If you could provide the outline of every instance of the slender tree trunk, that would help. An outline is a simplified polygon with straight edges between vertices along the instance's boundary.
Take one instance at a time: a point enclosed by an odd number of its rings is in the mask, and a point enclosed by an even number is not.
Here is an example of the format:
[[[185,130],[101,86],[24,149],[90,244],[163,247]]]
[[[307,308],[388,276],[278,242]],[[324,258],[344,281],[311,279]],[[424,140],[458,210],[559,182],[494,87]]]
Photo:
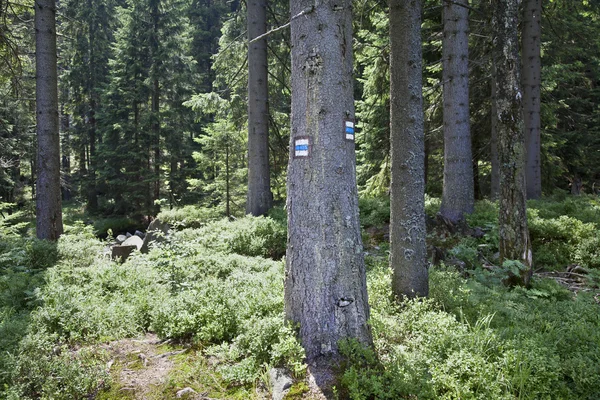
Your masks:
[[[270,190],[269,149],[269,135],[268,128],[269,120],[268,99],[267,40],[265,38],[249,43],[248,48],[248,188],[246,213],[257,216],[266,214],[272,206],[272,194]],[[248,36],[250,41],[266,32],[266,0],[248,0],[247,5],[247,14]]]
[[[37,0],[35,4],[36,56],[36,104],[38,149],[37,160],[36,232],[38,238],[56,241],[63,232],[60,181],[60,145],[59,128],[56,30],[56,24],[55,20],[56,8],[55,0]]]
[[[495,66],[492,65],[491,94],[491,147],[490,151],[491,163],[491,192],[490,196],[492,200],[496,200],[499,198],[500,184],[500,170],[498,150],[498,122],[497,102],[496,77]]]
[[[154,121],[152,125],[153,135],[154,168],[154,181],[153,200],[156,200],[160,198],[160,157],[161,153],[160,148],[160,119],[159,115],[160,107],[160,87],[158,78],[155,78],[153,83],[152,102],[152,110]]]
[[[469,114],[468,31],[468,0],[443,0],[443,19],[444,23],[443,46],[443,95],[444,111],[443,115],[444,123],[444,172],[443,195],[440,213],[447,219],[454,223],[464,220],[464,215],[473,212],[474,200],[472,157]]]
[[[71,182],[71,169],[70,154],[71,150],[70,145],[70,121],[69,116],[65,111],[63,106],[61,106],[60,120],[61,128],[63,135],[61,148],[62,152],[61,161],[61,169],[64,182],[61,186],[62,200],[67,201],[71,200],[71,190],[70,186]],[[65,99],[67,96],[65,93]]]
[[[425,188],[425,154],[422,97],[421,0],[390,0],[390,41],[391,55],[390,60],[391,106],[391,183],[390,264],[393,270],[392,288],[394,295],[411,297],[428,295],[428,270],[424,200]]]
[[[158,200],[160,196],[160,106],[160,99],[159,66],[161,62],[159,51],[159,36],[160,0],[154,0],[151,4],[151,13],[153,21],[153,34],[151,39],[152,75],[152,91],[151,95],[152,111],[152,141],[154,164],[154,179],[152,200]]]
[[[229,140],[227,137],[226,148],[226,158],[225,162],[226,184],[226,216],[229,220],[231,218],[230,201],[230,173],[229,156],[230,148],[229,144]]]
[[[310,372],[324,391],[331,385],[332,369],[340,359],[338,347],[340,339],[353,338],[367,345],[371,343],[371,333],[368,325],[369,311],[366,287],[366,277],[359,221],[355,163],[353,82],[352,75],[352,19],[351,0],[316,3],[312,0],[290,0],[291,16],[305,13],[291,21],[292,65],[292,125],[287,187],[288,237],[285,286],[285,310],[287,319],[299,325],[299,336],[305,349]]]
[[[532,199],[537,199],[541,197],[541,161],[540,152],[541,140],[540,99],[541,93],[540,89],[541,77],[541,26],[542,0],[524,0],[522,42],[522,75],[525,131],[527,158],[526,172],[527,198]]]
[[[500,262],[507,260],[518,260],[526,267],[519,276],[512,274],[506,283],[510,285],[528,285],[532,272],[532,255],[527,222],[525,176],[525,140],[521,91],[519,87],[520,83],[517,24],[518,18],[518,0],[494,0],[494,60],[496,71],[497,89],[496,98],[499,160],[500,164],[500,191],[499,212]]]
[[[96,184],[97,157],[96,156],[97,131],[96,114],[97,98],[96,89],[97,81],[96,70],[97,58],[96,56],[97,52],[95,48],[96,42],[96,26],[95,21],[89,21],[88,30],[89,28],[89,42],[90,50],[89,67],[90,73],[88,85],[90,98],[89,111],[89,155],[88,159],[89,165],[88,171],[86,197],[87,195],[87,209],[93,212],[98,209],[98,198]],[[92,0],[88,0],[88,7],[93,8]]]
[[[90,111],[91,114],[89,124],[89,152],[88,161],[89,163],[87,185],[87,206],[90,211],[95,211],[98,207],[98,202],[96,184],[96,155],[97,129],[95,115],[95,111]],[[93,100],[91,103],[91,110],[94,110],[95,106]]]

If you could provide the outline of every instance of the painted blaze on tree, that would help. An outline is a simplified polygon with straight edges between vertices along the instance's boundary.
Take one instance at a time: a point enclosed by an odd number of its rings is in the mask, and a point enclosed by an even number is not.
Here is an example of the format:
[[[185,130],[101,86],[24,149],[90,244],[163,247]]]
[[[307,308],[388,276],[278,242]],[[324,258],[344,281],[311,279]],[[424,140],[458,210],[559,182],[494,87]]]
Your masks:
[[[352,23],[351,0],[315,4],[312,0],[290,1],[292,17],[304,12],[301,17],[291,19],[292,53],[292,125],[287,186],[288,240],[285,291],[286,318],[299,325],[299,333],[310,366],[329,367],[338,360],[338,341],[353,337],[366,344],[372,343],[367,321],[369,316],[364,259],[358,214],[358,200],[355,167],[353,83],[352,78]]]

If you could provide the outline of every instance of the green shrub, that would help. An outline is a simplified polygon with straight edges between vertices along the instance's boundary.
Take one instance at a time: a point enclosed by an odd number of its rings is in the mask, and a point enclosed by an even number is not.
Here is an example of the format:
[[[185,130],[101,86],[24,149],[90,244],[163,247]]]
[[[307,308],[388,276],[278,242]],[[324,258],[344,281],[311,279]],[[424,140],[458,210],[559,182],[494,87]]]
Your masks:
[[[256,217],[249,216],[233,221],[229,221],[225,219],[213,222],[199,229],[186,229],[175,234],[176,240],[181,241],[192,242],[217,252],[226,253],[234,253],[252,257],[259,256],[277,259],[282,257],[286,250],[287,230],[285,225],[268,217]]]
[[[507,399],[570,398],[598,398],[600,394],[600,315],[592,295],[581,293],[574,299],[569,291],[552,280],[533,280],[532,289],[516,288],[510,290],[501,285],[484,285],[476,280],[462,278],[454,271],[431,269],[430,300],[406,301],[396,306],[389,295],[390,271],[384,260],[371,268],[368,278],[375,356],[369,355],[367,350],[351,347],[344,350],[350,362],[343,374],[343,392],[353,399],[382,398],[446,398],[450,399],[481,398]]]
[[[19,357],[15,360],[12,373],[12,384],[5,394],[7,398],[24,399],[81,400],[89,398],[91,393],[95,392],[109,377],[105,370],[107,358],[102,352],[88,349],[82,349],[77,351],[57,342],[57,337],[41,331],[34,334],[28,335],[21,343],[19,350]]]
[[[132,233],[136,230],[142,230],[146,228],[140,221],[137,221],[130,218],[122,217],[115,217],[113,218],[107,218],[99,219],[95,220],[93,225],[95,232],[96,236],[104,238],[108,236],[110,231],[114,235],[125,232],[130,232]]]
[[[590,223],[584,223],[577,219],[567,216],[561,216],[551,219],[546,219],[540,218],[536,210],[530,210],[528,217],[529,227],[535,265],[563,269],[569,264],[575,262],[575,256],[579,247],[588,239],[597,236],[598,232],[595,226]]]
[[[158,214],[157,218],[164,222],[168,223],[175,228],[199,228],[209,223],[223,218],[223,214],[216,208],[208,208],[189,205],[183,207],[175,208],[168,210],[163,210]]]
[[[498,208],[498,203],[487,200],[482,200],[475,203],[474,212],[471,214],[466,216],[466,219],[470,227],[479,227],[484,228],[497,226],[499,213]]]
[[[591,237],[585,238],[579,243],[575,251],[574,258],[575,261],[584,267],[591,268],[600,269],[600,237],[599,232],[596,232],[595,236]]]
[[[225,363],[218,369],[228,381],[248,383],[254,382],[272,366],[287,368],[297,378],[303,378],[306,367],[303,362],[304,356],[304,351],[295,337],[294,330],[284,324],[283,314],[274,314],[273,316],[263,317],[252,317],[244,321],[240,334],[235,338],[231,344],[225,343],[211,347],[207,350],[207,354],[215,356]]]
[[[46,286],[40,290],[39,297],[43,302],[43,306],[33,312],[32,317],[36,326],[57,334],[63,339],[71,341],[91,341],[116,339],[141,333],[148,329],[151,319],[151,311],[163,302],[168,292],[167,286],[160,283],[160,275],[140,257],[133,257],[124,264],[98,259],[92,267],[79,267],[67,262],[46,272]]]
[[[360,223],[364,227],[369,227],[373,226],[380,227],[390,222],[390,201],[389,197],[378,197],[376,198],[370,197],[359,198]]]

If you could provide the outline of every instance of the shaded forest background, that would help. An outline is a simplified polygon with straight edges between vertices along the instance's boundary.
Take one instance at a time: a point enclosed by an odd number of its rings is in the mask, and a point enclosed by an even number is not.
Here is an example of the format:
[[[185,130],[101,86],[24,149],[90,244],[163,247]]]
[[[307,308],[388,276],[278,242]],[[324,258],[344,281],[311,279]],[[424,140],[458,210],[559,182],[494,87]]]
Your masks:
[[[169,207],[196,204],[218,207],[223,214],[244,215],[247,178],[247,46],[245,3],[201,0],[60,1],[58,13],[62,173],[61,178],[63,200],[78,199],[92,215],[128,217],[137,222]],[[541,148],[543,194],[549,195],[557,191],[596,193],[600,174],[599,111],[600,43],[597,39],[600,5],[597,1],[543,1],[542,27]],[[0,14],[3,24],[0,40],[2,68],[0,83],[0,199],[4,208],[30,209],[35,193],[35,94],[32,10],[30,3],[3,2]],[[386,195],[389,185],[389,53],[387,3],[380,1],[356,1],[354,6],[355,88],[358,129],[356,140],[359,187],[363,196]],[[491,10],[489,1],[472,1],[470,6],[469,65],[471,125],[475,198],[490,197],[491,167]],[[442,5],[435,0],[423,4],[423,66],[427,193],[435,198],[441,196],[443,177],[442,81]],[[290,97],[289,30],[280,30],[268,36],[271,187],[276,204],[285,198],[285,176],[288,157]],[[268,30],[282,25],[289,20],[287,1],[271,1],[268,7]]]

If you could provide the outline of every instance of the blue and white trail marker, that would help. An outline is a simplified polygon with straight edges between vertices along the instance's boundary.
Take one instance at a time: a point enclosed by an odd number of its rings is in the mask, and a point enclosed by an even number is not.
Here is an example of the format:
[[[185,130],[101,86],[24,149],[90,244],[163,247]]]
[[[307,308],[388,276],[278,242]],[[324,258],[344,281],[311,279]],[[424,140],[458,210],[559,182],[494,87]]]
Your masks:
[[[294,157],[297,158],[305,158],[310,156],[310,152],[311,148],[310,143],[310,139],[307,137],[297,137],[294,141],[295,148],[294,149]]]
[[[353,121],[345,121],[345,138],[348,140],[354,141],[355,137],[355,125]]]

